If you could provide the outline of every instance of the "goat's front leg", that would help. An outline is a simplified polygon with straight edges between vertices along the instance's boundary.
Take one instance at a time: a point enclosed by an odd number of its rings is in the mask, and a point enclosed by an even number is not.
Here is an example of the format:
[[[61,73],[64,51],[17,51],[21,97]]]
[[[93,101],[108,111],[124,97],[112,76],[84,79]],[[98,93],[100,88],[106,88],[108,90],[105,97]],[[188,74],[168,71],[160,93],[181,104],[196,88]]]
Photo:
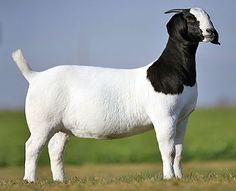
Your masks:
[[[176,128],[175,121],[172,117],[165,117],[160,120],[155,122],[154,123],[154,128],[156,132],[157,142],[158,140],[159,147],[161,154],[163,165],[163,178],[165,179],[169,179],[174,178],[175,174],[174,173],[173,164],[175,156],[175,132]]]
[[[181,157],[183,149],[183,145],[184,137],[187,126],[188,120],[188,116],[187,118],[182,120],[178,122],[176,129],[175,146],[175,152],[174,167],[175,177],[178,178],[182,178],[183,175],[182,170]]]

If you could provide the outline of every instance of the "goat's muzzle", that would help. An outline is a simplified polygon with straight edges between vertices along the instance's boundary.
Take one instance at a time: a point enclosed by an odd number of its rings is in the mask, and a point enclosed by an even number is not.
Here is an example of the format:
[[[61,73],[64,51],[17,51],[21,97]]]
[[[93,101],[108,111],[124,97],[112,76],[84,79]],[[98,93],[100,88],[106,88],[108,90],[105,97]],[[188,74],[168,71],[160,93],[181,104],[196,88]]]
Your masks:
[[[207,38],[212,39],[210,41],[211,43],[220,45],[219,40],[219,36],[217,31],[213,28],[209,29],[207,29],[207,32],[210,34],[204,37]]]

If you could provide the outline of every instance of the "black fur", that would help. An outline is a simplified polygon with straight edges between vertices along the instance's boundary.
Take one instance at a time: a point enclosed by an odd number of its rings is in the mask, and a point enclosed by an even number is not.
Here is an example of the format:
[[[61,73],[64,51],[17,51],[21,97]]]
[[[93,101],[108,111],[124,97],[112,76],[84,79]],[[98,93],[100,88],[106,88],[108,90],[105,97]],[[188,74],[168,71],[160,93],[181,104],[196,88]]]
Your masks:
[[[147,71],[147,77],[150,81],[155,91],[164,93],[165,94],[179,94],[183,92],[184,86],[193,86],[196,82],[196,69],[195,56],[198,45],[199,42],[203,40],[202,32],[199,27],[199,23],[194,16],[187,11],[174,15],[170,20],[167,25],[167,29],[169,34],[169,39],[167,45],[159,59],[150,66]]]

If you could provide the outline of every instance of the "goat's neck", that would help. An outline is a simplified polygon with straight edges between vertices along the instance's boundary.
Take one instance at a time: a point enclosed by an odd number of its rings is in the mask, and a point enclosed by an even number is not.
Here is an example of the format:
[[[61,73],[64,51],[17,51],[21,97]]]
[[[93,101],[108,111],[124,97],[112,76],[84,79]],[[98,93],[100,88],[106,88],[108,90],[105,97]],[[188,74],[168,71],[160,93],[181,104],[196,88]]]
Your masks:
[[[178,41],[174,41],[173,39],[169,38],[167,45],[159,59],[154,62],[147,70],[147,77],[150,81],[155,91],[160,92],[167,94],[180,94],[183,90],[184,86],[193,86],[196,82],[196,67],[195,58],[196,50],[198,46],[198,43],[185,43]]]
[[[194,67],[193,68],[195,69],[196,62],[195,61],[195,56],[198,45],[198,43],[188,43],[176,41],[171,38],[169,38],[167,45],[162,54],[159,58],[158,60],[163,62],[168,63],[182,65],[185,69]]]
[[[181,72],[181,76],[182,74],[186,80],[184,80],[184,85],[186,85],[191,86],[195,84],[196,78],[196,63],[195,58],[196,52],[198,45],[198,43],[194,43],[182,42],[176,41],[171,38],[169,38],[167,45],[163,52],[159,58],[156,62],[157,62],[156,65],[159,62],[166,63],[167,67],[171,67],[171,65],[176,65],[172,67],[174,68],[178,68],[177,72]]]

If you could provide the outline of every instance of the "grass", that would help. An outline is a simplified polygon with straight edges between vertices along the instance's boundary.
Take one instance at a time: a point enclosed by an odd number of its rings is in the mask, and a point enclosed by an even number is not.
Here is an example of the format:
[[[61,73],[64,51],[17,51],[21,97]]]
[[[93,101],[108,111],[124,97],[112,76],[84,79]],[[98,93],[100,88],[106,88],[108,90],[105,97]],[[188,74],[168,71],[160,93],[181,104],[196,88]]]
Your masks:
[[[207,191],[236,190],[236,162],[232,160],[236,159],[236,135],[235,131],[236,127],[236,108],[216,108],[214,109],[197,109],[191,116],[185,140],[184,162],[185,176],[184,180],[176,180],[166,181],[162,180],[162,168],[154,131],[151,131],[140,135],[118,140],[106,141],[88,139],[72,138],[67,146],[65,155],[66,171],[68,177],[68,181],[64,183],[56,183],[51,180],[51,174],[49,168],[49,162],[46,148],[40,157],[39,180],[34,184],[30,184],[22,181],[23,174],[24,152],[24,144],[29,135],[23,111],[0,111],[0,190],[21,190],[28,191],[32,190],[59,191],[63,190],[100,191],[112,190],[127,191],[151,190],[192,191],[205,190]]]
[[[220,161],[215,162],[209,161],[207,162],[197,162],[185,163],[184,167],[185,169],[185,178],[181,180],[174,180],[168,181],[162,180],[161,173],[161,167],[160,163],[154,164],[127,164],[93,165],[71,166],[66,166],[66,171],[69,176],[67,182],[63,183],[56,183],[51,181],[49,168],[44,166],[39,168],[39,180],[33,184],[27,183],[21,180],[23,168],[21,167],[8,167],[0,169],[0,190],[20,190],[24,191],[35,190],[43,190],[58,191],[67,190],[72,191],[76,190],[85,191],[104,191],[108,190],[117,191],[133,191],[146,190],[144,191],[153,190],[157,191],[160,190],[183,191],[192,190],[190,191],[204,190],[209,191],[236,190],[236,162],[228,162]]]
[[[236,114],[236,108],[216,108],[212,109],[197,109],[191,116],[186,136],[185,142],[184,161],[219,160],[234,160],[236,157],[236,135],[235,131],[236,127],[236,122],[235,118]],[[131,163],[136,163],[145,162],[152,163],[160,161],[160,154],[157,145],[154,131],[148,131],[150,132],[128,138],[109,141],[103,140],[83,139],[72,137],[66,149],[65,156],[65,163],[73,165],[78,164]],[[22,166],[24,162],[24,144],[29,135],[23,112],[3,111],[0,114],[0,166],[5,167],[3,166],[15,165]],[[45,150],[40,158],[39,163],[44,165],[49,163],[47,152],[46,148]]]

